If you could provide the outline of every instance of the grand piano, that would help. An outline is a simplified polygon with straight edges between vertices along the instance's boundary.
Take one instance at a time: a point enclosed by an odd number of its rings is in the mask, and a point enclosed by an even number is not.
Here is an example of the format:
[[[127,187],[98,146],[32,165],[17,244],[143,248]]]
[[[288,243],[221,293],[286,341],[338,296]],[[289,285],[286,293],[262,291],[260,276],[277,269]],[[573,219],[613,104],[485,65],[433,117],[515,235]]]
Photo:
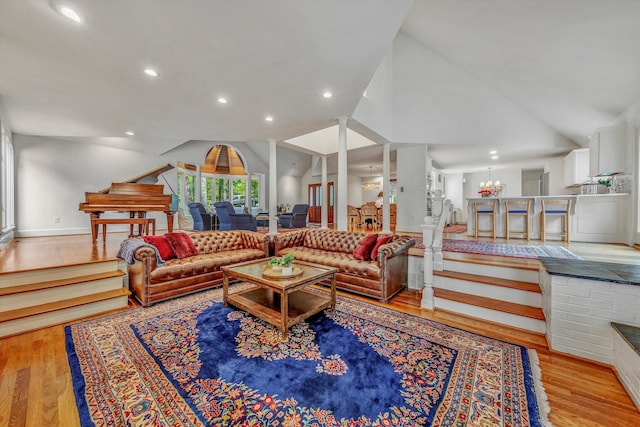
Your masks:
[[[129,223],[132,234],[134,223],[141,226],[142,221],[138,221],[146,216],[146,212],[153,211],[161,211],[166,214],[168,231],[172,233],[174,212],[171,208],[172,195],[164,195],[164,184],[153,184],[148,182],[157,182],[159,175],[173,168],[169,163],[124,181],[112,183],[110,187],[94,192],[85,192],[85,202],[79,204],[79,210],[90,214],[91,222],[92,242],[96,241],[99,225],[106,222],[100,220],[100,215],[107,211],[127,212],[129,216],[129,222],[124,218],[119,221],[123,223]],[[116,223],[116,219],[110,223]]]

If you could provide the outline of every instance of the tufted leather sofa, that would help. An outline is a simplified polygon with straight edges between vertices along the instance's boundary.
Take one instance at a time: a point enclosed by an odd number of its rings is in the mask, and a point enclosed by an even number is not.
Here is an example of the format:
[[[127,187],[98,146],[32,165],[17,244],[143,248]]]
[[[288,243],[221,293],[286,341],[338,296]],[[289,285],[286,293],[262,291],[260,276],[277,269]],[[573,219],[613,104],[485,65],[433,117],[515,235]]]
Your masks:
[[[355,258],[353,252],[367,234],[363,233],[351,233],[342,231],[302,229],[297,231],[285,233],[274,236],[276,254],[280,256],[291,253],[296,259],[338,268],[340,272],[336,273],[336,286],[340,289],[367,296],[376,298],[385,303],[392,297],[406,286],[408,281],[408,249],[415,244],[415,240],[409,236],[395,236],[392,241],[379,247],[376,261],[362,261]]]
[[[188,258],[167,260],[163,266],[157,266],[155,250],[151,247],[141,247],[137,249],[134,256],[135,260],[134,264],[128,266],[129,286],[136,299],[144,306],[148,306],[156,302],[220,285],[222,281],[222,275],[221,266],[267,257],[270,238],[267,235],[245,230],[232,230],[230,231],[211,231],[195,232],[189,234],[199,254]]]

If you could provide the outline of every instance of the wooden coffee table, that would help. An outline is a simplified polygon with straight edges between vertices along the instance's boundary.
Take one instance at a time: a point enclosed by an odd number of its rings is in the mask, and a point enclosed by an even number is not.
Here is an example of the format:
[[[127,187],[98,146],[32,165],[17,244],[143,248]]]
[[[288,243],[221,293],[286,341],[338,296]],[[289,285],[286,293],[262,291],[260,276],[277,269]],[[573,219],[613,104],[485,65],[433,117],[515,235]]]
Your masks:
[[[230,304],[251,314],[279,328],[282,332],[282,338],[286,340],[288,328],[329,307],[335,308],[336,294],[336,284],[335,275],[338,269],[304,262],[296,261],[293,266],[302,269],[302,273],[291,277],[275,278],[271,275],[267,276],[263,274],[269,259],[261,259],[222,267],[223,275],[223,300],[226,307]],[[310,292],[304,288],[327,279],[331,279],[331,292],[329,297]],[[242,280],[253,285],[248,289],[229,294],[229,278]]]

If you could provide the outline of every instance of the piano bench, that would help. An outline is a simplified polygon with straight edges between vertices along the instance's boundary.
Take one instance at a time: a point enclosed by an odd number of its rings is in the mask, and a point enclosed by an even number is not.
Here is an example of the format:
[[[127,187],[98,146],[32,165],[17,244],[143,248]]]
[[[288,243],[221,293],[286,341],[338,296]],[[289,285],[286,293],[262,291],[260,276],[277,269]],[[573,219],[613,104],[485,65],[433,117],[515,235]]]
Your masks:
[[[155,218],[113,218],[107,219],[101,218],[91,219],[92,225],[92,234],[93,242],[95,243],[97,239],[98,227],[102,225],[103,242],[106,242],[106,228],[107,224],[129,224],[131,227],[130,231],[132,234],[132,227],[136,224],[140,226],[145,226],[138,231],[148,235],[151,228],[151,234],[155,235],[156,230],[155,223]]]

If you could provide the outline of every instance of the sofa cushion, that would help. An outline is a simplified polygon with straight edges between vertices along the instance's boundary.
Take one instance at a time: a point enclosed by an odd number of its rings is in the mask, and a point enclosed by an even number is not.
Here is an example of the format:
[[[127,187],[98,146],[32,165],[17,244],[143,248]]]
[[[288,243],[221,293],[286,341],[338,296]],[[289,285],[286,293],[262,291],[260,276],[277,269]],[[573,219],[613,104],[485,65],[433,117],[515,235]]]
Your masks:
[[[301,243],[305,247],[330,251],[341,252],[352,254],[356,247],[361,243],[362,239],[368,235],[367,233],[356,233],[343,231],[325,230],[309,230],[299,235],[304,236]]]
[[[228,251],[198,255],[181,259],[174,259],[167,261],[164,265],[153,270],[150,278],[152,283],[157,283],[184,278],[197,276],[201,274],[220,271],[221,267],[232,264],[255,259],[264,258],[264,251],[253,249],[240,249],[242,250]]]
[[[379,236],[372,250],[371,250],[369,259],[374,260],[376,260],[379,247],[383,245],[390,242],[394,237],[393,235],[382,235],[380,236]]]
[[[186,233],[179,232],[177,233],[170,233],[166,234],[166,239],[169,245],[173,250],[175,254],[178,259],[182,259],[197,255],[198,255],[198,251],[195,247],[192,240]]]
[[[148,235],[143,237],[144,241],[156,247],[161,258],[166,261],[167,260],[175,258],[175,254],[173,250],[167,241],[164,235],[160,236]]]
[[[340,273],[344,273],[358,277],[375,280],[380,280],[382,276],[382,271],[379,262],[358,260],[351,253],[328,251],[300,246],[285,248],[278,252],[278,257],[289,253],[293,254],[297,261],[308,262],[338,268]]]

